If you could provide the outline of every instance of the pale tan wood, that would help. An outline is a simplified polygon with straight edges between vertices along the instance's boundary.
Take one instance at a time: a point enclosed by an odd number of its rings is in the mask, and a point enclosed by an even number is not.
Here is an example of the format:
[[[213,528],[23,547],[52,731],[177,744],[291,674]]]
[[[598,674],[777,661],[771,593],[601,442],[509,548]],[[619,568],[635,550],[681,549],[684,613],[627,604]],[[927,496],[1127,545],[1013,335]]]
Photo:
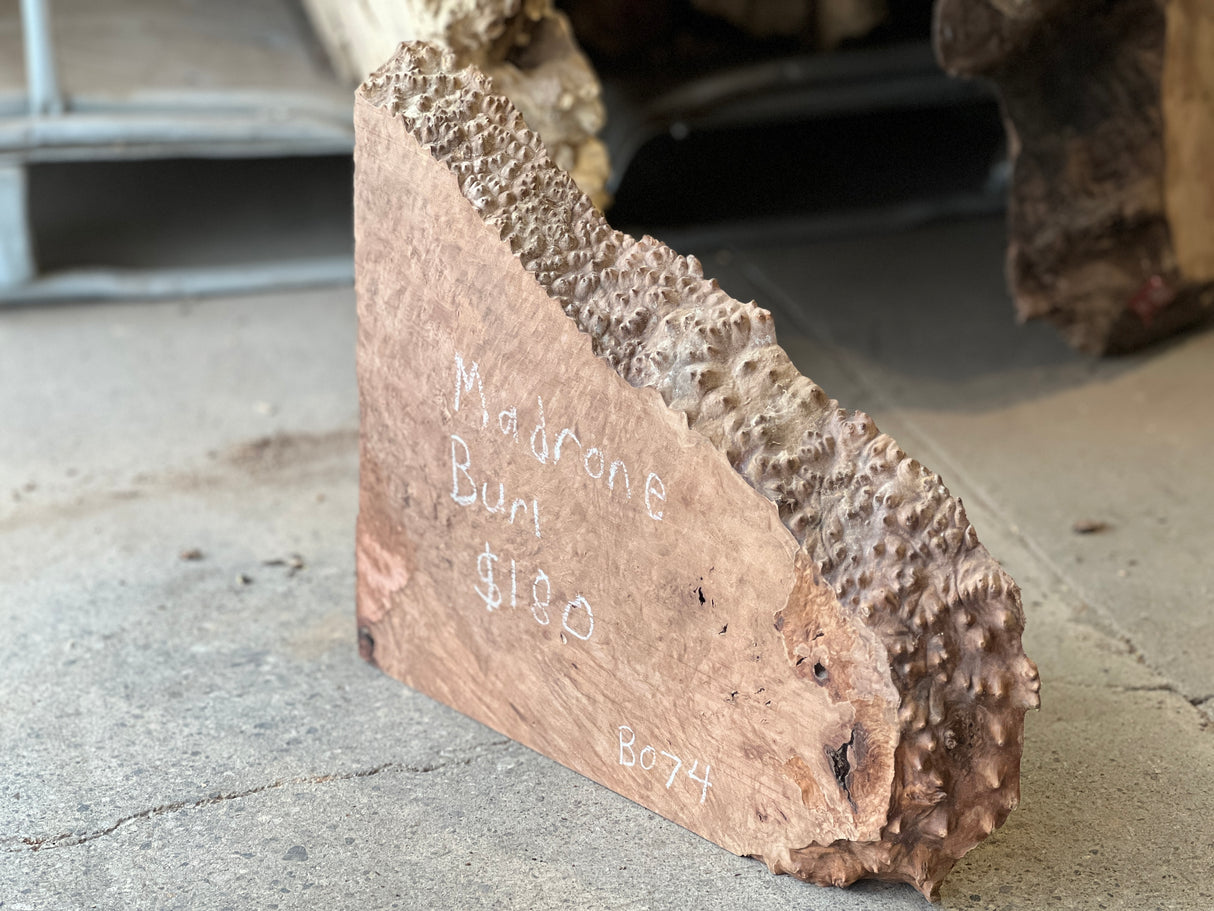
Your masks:
[[[1020,647],[1022,614],[1017,588],[981,547],[961,508],[939,481],[858,413],[844,411],[793,367],[775,341],[768,312],[730,299],[686,260],[649,238],[638,241],[613,231],[484,77],[430,46],[408,44],[361,88],[356,108],[356,221],[362,426],[358,606],[361,652],[385,671],[740,854],[759,856],[774,870],[840,886],[865,875],[908,881],[930,896],[953,863],[1004,819],[1017,800],[1024,711],[1037,703],[1037,672]]]
[[[552,0],[364,0],[356,4],[341,0],[304,0],[304,5],[335,67],[353,86],[386,59],[401,40],[429,41],[453,51],[460,66],[473,65],[493,78],[498,90],[513,100],[531,128],[543,136],[556,161],[601,208],[608,202],[605,186],[609,172],[607,149],[597,136],[605,121],[599,79],[576,41],[566,15],[556,10]]]
[[[1161,93],[1165,155],[1165,196],[1167,217],[1179,267],[1190,281],[1214,281],[1214,5],[1207,0],[1170,0],[1166,8],[1166,33]]]

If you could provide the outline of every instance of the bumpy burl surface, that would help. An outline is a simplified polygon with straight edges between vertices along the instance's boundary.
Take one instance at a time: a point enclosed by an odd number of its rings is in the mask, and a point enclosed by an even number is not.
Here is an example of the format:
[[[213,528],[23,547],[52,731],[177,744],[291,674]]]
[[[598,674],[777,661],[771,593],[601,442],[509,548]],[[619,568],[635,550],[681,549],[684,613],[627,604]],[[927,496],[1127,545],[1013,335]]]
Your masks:
[[[712,441],[750,485],[776,503],[783,521],[844,607],[874,629],[887,650],[894,685],[901,696],[900,732],[888,818],[879,841],[809,845],[792,853],[791,865],[767,859],[775,870],[839,886],[866,876],[909,881],[930,897],[955,860],[991,832],[1018,802],[1024,711],[1038,704],[1038,673],[1021,648],[1023,614],[1017,587],[979,543],[961,505],[934,474],[909,457],[863,413],[846,411],[794,367],[775,339],[769,312],[732,299],[702,274],[699,264],[648,237],[638,240],[613,230],[566,174],[555,167],[513,106],[473,69],[454,71],[454,59],[427,45],[406,45],[360,89],[364,98],[402,120],[419,144],[453,173],[463,194],[536,280],[591,339],[593,349],[634,386],[651,386],[699,432]]]
[[[380,0],[368,3],[344,3],[333,0],[303,0],[331,59],[344,76],[357,83],[404,39],[428,42],[451,49],[459,66],[474,66],[492,75],[498,85],[522,109],[530,126],[544,138],[550,156],[601,206],[609,200],[604,186],[610,172],[606,147],[596,136],[606,121],[598,76],[579,46],[565,15],[554,7],[553,0]]]

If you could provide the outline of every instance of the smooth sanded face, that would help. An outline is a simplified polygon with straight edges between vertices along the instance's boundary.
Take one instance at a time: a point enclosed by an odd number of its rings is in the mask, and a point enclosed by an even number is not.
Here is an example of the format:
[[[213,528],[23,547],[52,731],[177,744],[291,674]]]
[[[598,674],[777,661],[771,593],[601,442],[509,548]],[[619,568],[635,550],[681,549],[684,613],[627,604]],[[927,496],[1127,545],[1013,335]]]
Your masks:
[[[843,617],[830,589],[795,565],[797,546],[772,503],[749,486],[725,458],[651,389],[634,389],[592,351],[588,340],[463,201],[449,173],[424,153],[369,139],[360,145],[359,180],[383,191],[360,199],[360,374],[363,408],[363,496],[359,527],[360,617],[377,663],[391,674],[734,851],[777,859],[806,844],[878,838],[889,801],[897,693],[875,670],[881,657],[870,632]],[[788,643],[795,623],[815,625],[808,666]],[[867,672],[864,704],[852,704],[852,665]],[[384,129],[378,112],[362,107],[363,130]],[[449,258],[448,244],[469,252]]]
[[[456,552],[442,545],[470,532],[486,612],[498,612],[504,553],[511,559],[513,606],[519,568],[515,551],[498,550],[482,526],[509,502],[512,533],[520,530],[528,497],[542,546],[555,539],[568,578],[561,609],[563,645],[595,650],[603,611],[595,609],[585,578],[611,592],[612,615],[624,619],[590,686],[580,689],[585,664],[534,663],[557,705],[571,707],[571,691],[607,703],[641,679],[625,701],[653,702],[655,692],[692,713],[663,710],[665,726],[693,724],[715,743],[756,722],[700,700],[727,679],[749,680],[747,661],[774,675],[779,667],[795,710],[795,733],[782,722],[758,722],[751,739],[762,744],[721,750],[764,769],[779,763],[778,785],[798,810],[779,821],[791,824],[763,853],[740,847],[757,826],[766,833],[772,817],[763,807],[685,823],[738,850],[760,853],[773,869],[826,883],[846,884],[864,875],[909,881],[930,896],[952,864],[1003,820],[1016,803],[1024,711],[1037,703],[1037,671],[1022,651],[1019,590],[979,543],[959,501],[864,414],[843,409],[799,372],[775,342],[769,312],[729,298],[695,263],[649,237],[638,240],[613,231],[506,101],[472,70],[453,71],[451,58],[426,45],[409,45],[362,86],[358,108],[357,264],[362,327],[363,509],[360,515],[360,606],[367,654],[477,717],[488,703],[484,644],[405,632],[410,623],[441,616],[436,610],[410,619],[382,592],[425,584],[401,604],[453,605]],[[619,770],[634,769],[631,722],[615,723],[615,767],[588,731],[578,746],[626,794],[638,787]],[[694,613],[670,611],[694,575],[697,605],[731,613],[716,635],[747,632],[726,649],[693,624]],[[684,756],[671,751],[674,774],[641,801],[683,821],[669,804]],[[523,713],[519,724],[560,725],[578,713]],[[405,510],[419,494],[438,499],[410,528]],[[772,691],[728,684],[728,701],[764,696]],[[560,536],[543,540],[544,518],[557,502]],[[533,578],[533,598],[554,578],[542,562]],[[420,571],[433,563],[418,556],[428,547],[449,575]],[[435,425],[433,392],[453,397]],[[700,583],[725,581],[727,593],[718,601]],[[635,762],[663,752],[644,738]],[[581,458],[557,457],[556,445],[575,446]],[[644,473],[638,512],[631,479]],[[690,678],[671,671],[663,661],[694,669]]]

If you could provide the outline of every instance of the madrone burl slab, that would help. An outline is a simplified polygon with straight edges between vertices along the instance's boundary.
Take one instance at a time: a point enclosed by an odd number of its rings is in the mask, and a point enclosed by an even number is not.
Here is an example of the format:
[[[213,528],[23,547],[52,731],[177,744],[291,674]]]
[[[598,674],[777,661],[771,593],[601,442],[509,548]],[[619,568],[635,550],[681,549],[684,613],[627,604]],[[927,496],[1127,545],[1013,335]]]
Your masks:
[[[361,449],[357,606],[361,654],[389,674],[730,850],[813,882],[842,886],[865,876],[910,882],[930,898],[955,861],[1002,823],[1018,800],[1024,712],[1038,704],[1038,673],[1021,648],[1023,614],[1018,589],[978,541],[962,507],[936,475],[909,457],[863,413],[847,411],[796,370],[777,343],[768,311],[727,297],[690,256],[614,231],[485,77],[427,45],[411,44],[362,84],[356,102],[356,219]]]

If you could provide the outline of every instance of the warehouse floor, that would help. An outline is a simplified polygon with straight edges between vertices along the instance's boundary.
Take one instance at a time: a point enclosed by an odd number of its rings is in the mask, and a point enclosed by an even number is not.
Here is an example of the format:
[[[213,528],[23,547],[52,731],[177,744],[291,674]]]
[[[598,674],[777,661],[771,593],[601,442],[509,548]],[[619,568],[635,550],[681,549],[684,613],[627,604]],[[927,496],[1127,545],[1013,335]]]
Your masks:
[[[0,310],[0,908],[495,908],[900,909],[926,906],[910,887],[877,883],[834,891],[771,875],[387,678],[357,658],[353,613],[357,448],[353,291],[347,288],[244,298]],[[1214,908],[1214,570],[1209,558],[1214,487],[1214,331],[1206,329],[1138,356],[1100,362],[1071,353],[1047,326],[1015,327],[1001,279],[1003,231],[996,220],[968,220],[877,237],[770,245],[744,229],[691,243],[729,292],[775,309],[781,340],[804,371],[849,407],[862,408],[961,495],[983,541],[1022,585],[1028,621],[1025,646],[1041,667],[1043,709],[1027,718],[1022,806],[999,832],[960,862],[942,890],[945,909]]]

